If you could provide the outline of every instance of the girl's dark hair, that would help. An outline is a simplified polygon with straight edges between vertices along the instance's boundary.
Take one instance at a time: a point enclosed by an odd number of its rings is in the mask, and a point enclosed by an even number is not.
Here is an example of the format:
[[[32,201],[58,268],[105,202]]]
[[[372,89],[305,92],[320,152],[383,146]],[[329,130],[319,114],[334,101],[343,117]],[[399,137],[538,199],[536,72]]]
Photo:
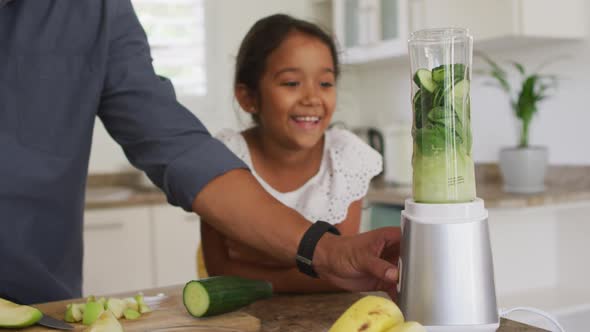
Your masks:
[[[283,14],[275,14],[258,20],[251,28],[246,35],[241,43],[237,57],[234,81],[234,86],[240,84],[244,84],[250,92],[258,95],[259,87],[259,83],[265,69],[268,56],[280,45],[290,32],[297,31],[319,39],[330,49],[334,65],[334,74],[337,78],[340,72],[335,42],[331,36],[318,26],[310,22],[302,20]]]

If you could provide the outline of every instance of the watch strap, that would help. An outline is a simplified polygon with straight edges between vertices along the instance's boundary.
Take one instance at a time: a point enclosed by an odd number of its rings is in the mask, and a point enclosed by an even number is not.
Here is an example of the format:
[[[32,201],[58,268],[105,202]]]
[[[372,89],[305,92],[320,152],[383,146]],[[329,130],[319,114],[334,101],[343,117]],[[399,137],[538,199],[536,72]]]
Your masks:
[[[318,278],[318,274],[313,267],[313,256],[317,244],[323,235],[327,232],[337,235],[340,235],[339,230],[331,224],[324,221],[317,221],[309,227],[307,231],[304,234],[299,244],[296,259],[296,263],[299,271],[311,277]]]

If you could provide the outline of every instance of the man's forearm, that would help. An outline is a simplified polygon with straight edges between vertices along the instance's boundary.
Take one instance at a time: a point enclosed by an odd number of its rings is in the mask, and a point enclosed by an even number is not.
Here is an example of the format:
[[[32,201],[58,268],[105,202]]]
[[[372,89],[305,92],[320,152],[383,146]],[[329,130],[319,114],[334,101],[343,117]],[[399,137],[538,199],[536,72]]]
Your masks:
[[[298,245],[300,240],[310,223],[295,211],[283,205],[264,190],[248,170],[236,169],[214,179],[204,187],[193,202],[193,210],[202,217],[210,221],[210,225],[230,238],[237,239],[253,247],[271,255],[282,262],[294,265]]]

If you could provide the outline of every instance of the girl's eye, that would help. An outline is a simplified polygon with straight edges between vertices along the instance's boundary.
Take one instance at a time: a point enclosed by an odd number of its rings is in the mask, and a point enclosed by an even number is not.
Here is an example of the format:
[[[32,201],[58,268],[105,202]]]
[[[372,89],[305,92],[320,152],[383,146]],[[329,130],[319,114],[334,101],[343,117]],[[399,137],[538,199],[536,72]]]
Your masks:
[[[325,82],[321,82],[320,85],[321,86],[325,88],[333,87],[334,84],[331,82],[327,82],[327,81]]]
[[[299,85],[299,82],[295,81],[288,81],[286,82],[282,82],[281,85],[284,86],[291,87],[295,87]]]

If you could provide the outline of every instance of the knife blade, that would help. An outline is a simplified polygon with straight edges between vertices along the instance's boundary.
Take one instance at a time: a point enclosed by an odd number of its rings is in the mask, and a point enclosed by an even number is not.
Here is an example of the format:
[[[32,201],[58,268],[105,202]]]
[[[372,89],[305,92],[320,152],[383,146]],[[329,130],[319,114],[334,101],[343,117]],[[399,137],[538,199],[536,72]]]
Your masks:
[[[60,320],[54,318],[50,316],[44,314],[40,320],[36,324],[55,329],[66,330],[73,330],[74,328],[73,326],[66,323]]]

